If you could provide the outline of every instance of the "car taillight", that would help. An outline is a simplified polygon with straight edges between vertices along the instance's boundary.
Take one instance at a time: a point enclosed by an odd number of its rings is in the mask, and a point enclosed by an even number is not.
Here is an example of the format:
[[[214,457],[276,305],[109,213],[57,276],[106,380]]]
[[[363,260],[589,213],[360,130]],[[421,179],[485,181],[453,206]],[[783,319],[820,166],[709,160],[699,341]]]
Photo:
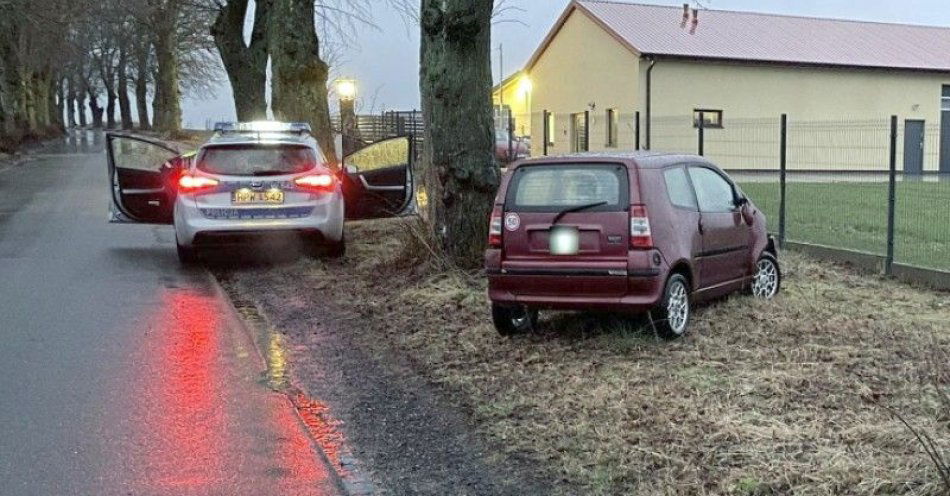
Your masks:
[[[214,188],[220,183],[217,180],[209,177],[187,174],[183,174],[178,180],[179,191],[183,193],[194,193]]]
[[[491,248],[501,248],[502,246],[503,218],[502,207],[496,206],[491,213],[489,231],[488,243]]]
[[[631,211],[630,224],[630,247],[636,249],[651,249],[653,246],[653,242],[649,218],[646,206],[642,205],[634,205]]]
[[[304,189],[320,192],[330,192],[335,188],[336,180],[333,175],[325,173],[321,173],[300,177],[294,180],[296,185]]]

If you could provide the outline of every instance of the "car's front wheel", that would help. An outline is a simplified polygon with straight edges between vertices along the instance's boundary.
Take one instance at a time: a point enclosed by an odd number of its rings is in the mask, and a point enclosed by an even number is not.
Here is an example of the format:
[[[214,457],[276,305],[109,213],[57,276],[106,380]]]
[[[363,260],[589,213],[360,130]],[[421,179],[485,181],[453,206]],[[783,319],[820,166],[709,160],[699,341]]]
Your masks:
[[[781,269],[775,256],[770,253],[764,253],[757,262],[755,275],[752,283],[751,290],[752,295],[758,298],[765,299],[772,299],[777,295],[781,288]]]
[[[532,330],[536,325],[539,318],[539,314],[538,310],[533,310],[523,306],[506,306],[492,303],[492,314],[494,326],[499,334],[506,337],[523,334]]]
[[[660,337],[671,340],[681,337],[687,332],[691,314],[691,306],[689,294],[689,285],[687,279],[682,274],[673,274],[666,283],[662,300],[652,314],[654,327]]]

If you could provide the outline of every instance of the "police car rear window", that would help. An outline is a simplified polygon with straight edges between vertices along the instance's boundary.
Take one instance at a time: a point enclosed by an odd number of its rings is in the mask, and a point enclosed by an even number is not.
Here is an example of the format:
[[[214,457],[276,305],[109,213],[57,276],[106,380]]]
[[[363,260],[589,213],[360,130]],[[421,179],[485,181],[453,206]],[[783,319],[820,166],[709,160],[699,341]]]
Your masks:
[[[292,174],[305,172],[315,167],[317,161],[314,153],[309,147],[288,145],[272,146],[250,145],[240,145],[205,148],[198,162],[198,169],[208,173],[222,175],[253,176],[266,176]]]

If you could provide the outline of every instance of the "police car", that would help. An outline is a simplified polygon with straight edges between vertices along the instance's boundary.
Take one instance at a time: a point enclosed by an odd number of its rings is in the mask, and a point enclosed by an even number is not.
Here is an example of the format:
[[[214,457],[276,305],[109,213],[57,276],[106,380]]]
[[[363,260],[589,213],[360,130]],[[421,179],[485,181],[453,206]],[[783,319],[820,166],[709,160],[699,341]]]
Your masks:
[[[288,234],[303,240],[308,251],[315,256],[341,257],[345,251],[344,221],[394,216],[405,212],[411,204],[412,139],[400,136],[372,144],[343,159],[345,166],[339,170],[330,169],[326,155],[313,138],[308,124],[267,122],[223,123],[216,126],[214,136],[195,152],[182,154],[169,143],[141,136],[119,133],[107,133],[107,155],[111,190],[110,223],[170,224],[174,226],[178,256],[183,263],[196,262],[201,248],[239,243],[249,239]]]

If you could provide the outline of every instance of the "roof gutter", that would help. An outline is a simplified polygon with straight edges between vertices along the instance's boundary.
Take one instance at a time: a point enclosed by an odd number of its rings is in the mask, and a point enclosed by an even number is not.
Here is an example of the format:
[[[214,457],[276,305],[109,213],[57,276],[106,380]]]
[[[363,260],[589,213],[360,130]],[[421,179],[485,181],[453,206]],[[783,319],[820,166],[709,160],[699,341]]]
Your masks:
[[[645,114],[645,150],[651,150],[651,133],[652,111],[652,74],[657,62],[656,57],[650,56],[645,59],[650,61],[650,64],[646,74],[646,91]]]

